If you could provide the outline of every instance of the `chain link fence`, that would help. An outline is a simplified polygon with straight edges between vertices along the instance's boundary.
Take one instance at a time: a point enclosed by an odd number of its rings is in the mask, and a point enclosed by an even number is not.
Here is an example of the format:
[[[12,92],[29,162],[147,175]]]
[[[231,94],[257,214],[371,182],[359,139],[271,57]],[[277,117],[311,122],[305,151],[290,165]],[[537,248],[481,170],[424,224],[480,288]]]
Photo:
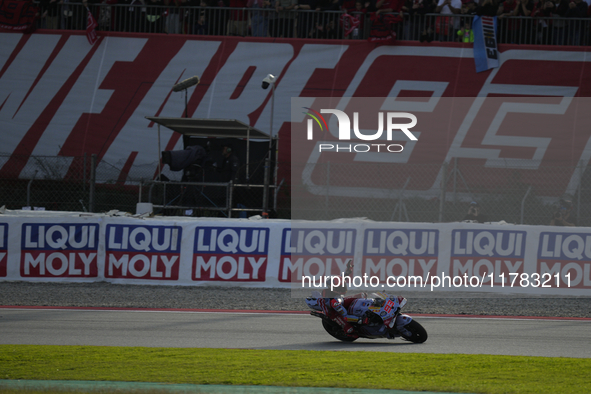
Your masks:
[[[90,158],[84,157],[80,158],[64,157],[0,155],[0,204],[9,209],[21,209],[25,207],[32,209],[40,209],[66,211],[88,211],[90,176]]]
[[[158,165],[135,167],[125,170],[104,161],[98,162],[96,156],[69,157],[57,156],[23,156],[0,154],[0,204],[9,209],[42,209],[56,211],[95,212],[108,212],[113,210],[135,213],[137,202],[150,202],[154,204],[154,213],[161,215],[243,217],[262,214],[264,187],[258,178],[249,183],[243,181],[230,187],[225,183],[208,183],[180,182],[180,172],[178,180],[166,178],[166,181],[154,181]],[[289,202],[286,198],[288,186],[270,184],[268,192],[268,206],[272,217],[289,218],[290,212]],[[248,163],[251,172],[261,172],[264,164],[256,161]],[[239,171],[246,172],[246,164]],[[233,212],[229,212],[228,206],[233,207]]]
[[[139,180],[135,180],[122,174],[121,169],[104,162],[98,167],[96,156],[87,155],[79,157],[0,155],[0,204],[9,209],[42,209],[55,211],[104,212],[115,210],[134,212],[138,197]]]
[[[591,226],[591,173],[584,164],[556,166],[517,165],[506,161],[489,167],[478,166],[468,161],[454,160],[446,165],[426,164],[404,165],[404,171],[393,171],[392,166],[322,163],[299,166],[292,163],[279,163],[279,167],[292,172],[292,182],[282,179],[269,187],[268,202],[272,218],[330,220],[341,218],[362,217],[379,221],[422,222],[442,222],[461,221],[467,213],[470,201],[477,201],[488,220],[537,225],[549,224],[560,198],[567,197],[573,202],[573,214],[578,220],[578,226]],[[157,206],[154,214],[228,217],[226,184],[197,186],[172,180],[165,189],[163,183],[153,181],[157,167],[142,166],[142,171],[125,171],[104,161],[98,165],[96,156],[64,157],[0,155],[0,204],[9,209],[38,208],[57,211],[106,212],[113,210],[135,213],[137,202],[151,202]],[[248,217],[262,212],[264,187],[259,184],[240,183],[232,186],[232,217]]]
[[[576,166],[548,166],[519,164],[503,161],[486,166],[475,164],[469,161],[454,160],[450,163],[438,164],[406,164],[402,167],[364,163],[319,163],[296,166],[292,163],[292,219],[332,220],[342,218],[363,217],[378,221],[423,222],[443,222],[462,221],[467,214],[471,201],[476,201],[488,221],[538,225],[548,225],[559,207],[558,203],[561,198],[568,199],[573,203],[572,213],[578,220],[578,225],[589,226],[591,210],[591,171],[586,171],[583,162]]]

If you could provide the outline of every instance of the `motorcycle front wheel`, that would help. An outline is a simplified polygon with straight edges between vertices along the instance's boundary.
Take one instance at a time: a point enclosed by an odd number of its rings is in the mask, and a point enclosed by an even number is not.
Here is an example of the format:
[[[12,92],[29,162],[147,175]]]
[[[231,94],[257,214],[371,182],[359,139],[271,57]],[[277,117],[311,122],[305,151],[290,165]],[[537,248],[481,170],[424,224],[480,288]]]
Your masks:
[[[404,328],[410,332],[411,332],[411,336],[401,336],[405,339],[414,343],[422,343],[426,341],[428,337],[426,330],[419,323],[413,320],[408,324]]]
[[[329,322],[323,319],[322,324],[327,333],[337,339],[346,342],[354,342],[357,338],[346,335],[341,326],[334,322]]]

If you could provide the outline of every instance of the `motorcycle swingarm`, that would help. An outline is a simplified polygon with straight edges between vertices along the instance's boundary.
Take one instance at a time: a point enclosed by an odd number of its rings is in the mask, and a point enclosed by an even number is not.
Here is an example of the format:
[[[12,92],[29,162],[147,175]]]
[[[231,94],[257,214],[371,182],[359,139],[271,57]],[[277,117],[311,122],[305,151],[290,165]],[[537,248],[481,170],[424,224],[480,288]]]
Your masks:
[[[311,310],[310,315],[321,318],[322,319],[326,319],[328,321],[332,321],[324,314],[319,312],[313,311],[312,312]]]

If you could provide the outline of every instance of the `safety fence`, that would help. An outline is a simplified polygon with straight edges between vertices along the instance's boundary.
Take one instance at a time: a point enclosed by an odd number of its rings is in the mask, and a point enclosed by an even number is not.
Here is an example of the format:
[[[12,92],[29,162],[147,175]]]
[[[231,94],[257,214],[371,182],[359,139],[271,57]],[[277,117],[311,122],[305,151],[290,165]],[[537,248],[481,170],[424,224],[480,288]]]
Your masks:
[[[131,212],[135,210],[139,182],[126,176],[122,173],[121,169],[102,161],[99,168],[97,157],[93,155],[86,155],[79,157],[49,156],[36,156],[0,155],[0,166],[2,170],[0,177],[0,203],[10,209],[39,209],[55,211],[98,212],[108,211],[117,209]]]
[[[198,7],[180,7],[110,4],[92,4],[88,7],[97,21],[99,31],[158,33],[228,36],[278,37],[324,39],[368,39],[376,22],[368,12],[351,12],[349,17],[343,19],[344,11],[291,10],[279,11],[269,8]],[[498,18],[497,38],[499,43],[588,46],[591,41],[591,18],[563,17],[554,15],[547,16],[524,17],[520,16],[506,16]],[[388,28],[395,32],[398,40],[453,42],[474,42],[471,28],[473,16],[468,13],[451,15],[432,13],[421,14],[412,12],[403,14],[401,21],[388,22]],[[86,30],[87,10],[81,3],[63,3],[54,7],[39,21],[38,28],[76,30]]]
[[[548,225],[561,208],[560,199],[571,201],[570,219],[576,218],[577,225],[591,226],[591,171],[586,171],[583,162],[576,166],[517,165],[508,161],[501,161],[490,167],[477,166],[470,162],[454,159],[450,163],[438,164],[405,164],[404,168],[366,163],[319,163],[300,166],[292,165],[292,218],[307,220],[331,220],[341,218],[362,217],[378,221],[421,222],[451,222],[464,220],[472,202],[478,202],[480,216],[479,220],[520,224]],[[570,190],[567,181],[572,180]]]
[[[279,168],[291,169],[291,180],[283,178],[269,184],[267,202],[271,217],[322,220],[356,217],[364,217],[379,221],[420,222],[449,222],[464,220],[472,200],[479,203],[481,212],[489,221],[522,224],[548,224],[559,209],[560,198],[570,200],[572,205],[571,218],[576,218],[578,226],[591,226],[591,173],[583,162],[573,166],[520,166],[509,161],[498,163],[491,169],[458,160],[452,160],[449,164],[406,164],[403,171],[394,171],[388,166],[324,163],[300,167],[291,163],[279,163]],[[152,202],[156,214],[171,215],[241,217],[259,214],[263,211],[265,187],[261,184],[225,183],[213,184],[155,180],[156,166],[145,166],[132,177],[121,169],[103,161],[98,164],[96,156],[69,157],[32,156],[28,159],[0,154],[0,204],[10,209],[39,208],[55,211],[73,211],[104,212],[115,210],[135,213],[137,202]],[[379,190],[367,183],[379,179]]]
[[[127,172],[122,169],[103,161],[98,162],[96,155],[86,155],[81,157],[45,156],[20,157],[15,155],[0,155],[0,206],[4,205],[9,209],[20,209],[86,212],[108,212],[113,210],[135,213],[137,202],[151,202],[154,206],[154,213],[169,216],[204,216],[241,217],[261,214],[265,205],[273,217],[289,217],[289,202],[285,198],[288,186],[281,182],[276,185],[272,182],[267,189],[268,199],[264,199],[265,188],[263,183],[243,183],[182,182],[178,180],[171,180],[163,176],[161,180],[155,180],[157,165],[131,169]],[[260,172],[264,166],[260,163],[254,161],[250,163],[250,173]],[[243,165],[238,172],[243,172],[247,169]],[[130,177],[129,172],[140,175]]]

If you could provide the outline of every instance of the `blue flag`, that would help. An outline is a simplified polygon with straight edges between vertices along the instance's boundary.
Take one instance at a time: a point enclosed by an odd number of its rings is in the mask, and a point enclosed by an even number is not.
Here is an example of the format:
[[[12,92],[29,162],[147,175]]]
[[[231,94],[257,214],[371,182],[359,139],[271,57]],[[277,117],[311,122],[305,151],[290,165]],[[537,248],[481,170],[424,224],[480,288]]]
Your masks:
[[[473,48],[476,72],[481,72],[493,68],[497,68],[499,65],[499,53],[497,47],[496,31],[497,29],[497,17],[483,16],[475,16],[473,20],[472,28],[474,35],[474,46]]]

